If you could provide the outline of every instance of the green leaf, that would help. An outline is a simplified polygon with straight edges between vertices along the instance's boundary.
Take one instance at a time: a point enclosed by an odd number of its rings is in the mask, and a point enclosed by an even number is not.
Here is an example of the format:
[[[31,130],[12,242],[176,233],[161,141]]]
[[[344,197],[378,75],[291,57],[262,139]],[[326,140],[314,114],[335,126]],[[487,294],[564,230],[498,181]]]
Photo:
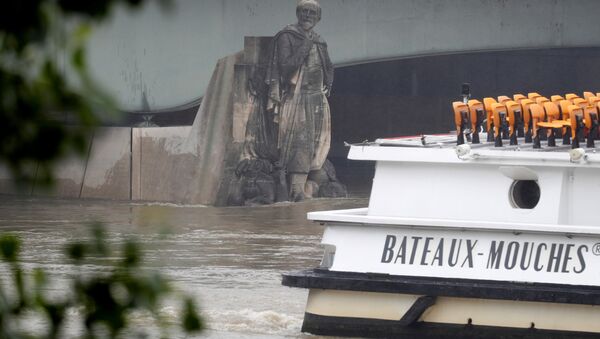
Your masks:
[[[46,285],[47,281],[47,277],[45,272],[41,269],[36,267],[33,271],[34,283],[35,281],[36,288],[41,288]]]
[[[85,49],[82,47],[77,47],[73,52],[71,57],[71,61],[76,70],[82,72],[85,70],[86,64],[86,56]]]
[[[105,233],[104,228],[100,222],[96,222],[92,224],[91,228],[93,239],[93,244],[92,242],[93,249],[96,253],[104,256],[108,256],[109,252],[108,248],[105,243],[106,241],[106,237]]]
[[[197,313],[195,304],[192,299],[188,298],[185,301],[182,318],[183,319],[182,324],[184,331],[188,333],[200,331],[204,328],[203,322]]]
[[[84,244],[80,243],[74,243],[67,245],[66,251],[69,258],[76,261],[76,262],[80,262],[84,257],[86,254],[86,247]]]
[[[129,240],[123,245],[124,258],[123,263],[125,267],[133,267],[137,266],[140,262],[140,250],[138,245],[134,240]]]
[[[16,262],[18,258],[18,254],[20,250],[20,241],[15,235],[9,234],[5,234],[0,236],[0,252],[4,260],[12,263]]]
[[[91,25],[86,23],[83,23],[78,25],[74,33],[73,37],[75,41],[76,44],[83,44],[89,37],[91,35],[92,29]]]

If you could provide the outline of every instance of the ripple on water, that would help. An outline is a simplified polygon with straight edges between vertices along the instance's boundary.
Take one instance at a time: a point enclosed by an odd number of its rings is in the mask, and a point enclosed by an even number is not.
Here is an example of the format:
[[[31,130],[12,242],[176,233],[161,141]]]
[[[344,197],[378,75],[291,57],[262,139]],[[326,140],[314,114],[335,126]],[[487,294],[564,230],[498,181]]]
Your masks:
[[[25,199],[0,197],[0,231],[16,232],[23,240],[23,256],[26,272],[40,266],[48,271],[53,282],[47,289],[58,296],[64,291],[71,274],[107,273],[118,258],[114,257],[79,267],[65,261],[64,245],[69,242],[89,238],[88,225],[96,219],[106,224],[106,243],[117,250],[127,237],[135,237],[141,243],[145,256],[144,268],[160,271],[171,278],[176,288],[191,295],[196,299],[209,328],[200,338],[304,338],[300,331],[307,294],[306,290],[281,286],[281,274],[288,271],[317,266],[322,254],[320,243],[323,227],[306,220],[306,213],[315,210],[362,207],[368,202],[364,199],[328,200],[317,200],[296,204],[289,203],[255,208],[242,207],[222,208],[165,204],[133,204],[129,202],[118,202],[75,200]],[[135,320],[143,329],[149,322],[140,314]],[[8,267],[0,265],[0,281],[8,272]],[[175,311],[167,307],[163,311],[177,318]]]
[[[299,333],[303,320],[296,315],[291,315],[270,310],[258,311],[252,309],[242,308],[244,309],[223,311],[217,310],[207,311],[202,313],[207,319],[209,329],[227,332],[256,333],[261,333],[275,335],[294,335]]]

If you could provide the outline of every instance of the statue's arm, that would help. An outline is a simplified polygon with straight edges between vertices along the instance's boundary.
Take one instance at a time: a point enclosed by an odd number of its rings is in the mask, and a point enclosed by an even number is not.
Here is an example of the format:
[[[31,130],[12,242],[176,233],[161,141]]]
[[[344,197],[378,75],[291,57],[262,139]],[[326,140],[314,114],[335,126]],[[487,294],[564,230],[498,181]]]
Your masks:
[[[328,97],[331,92],[334,76],[334,69],[328,52],[327,45],[324,40],[320,40],[319,44],[322,51],[322,57],[324,64],[325,77],[324,78],[325,93]]]
[[[326,62],[325,60],[328,76],[328,82],[327,86],[330,90],[331,89],[334,79],[334,68],[329,56],[327,49],[327,47],[325,44],[325,48]]]

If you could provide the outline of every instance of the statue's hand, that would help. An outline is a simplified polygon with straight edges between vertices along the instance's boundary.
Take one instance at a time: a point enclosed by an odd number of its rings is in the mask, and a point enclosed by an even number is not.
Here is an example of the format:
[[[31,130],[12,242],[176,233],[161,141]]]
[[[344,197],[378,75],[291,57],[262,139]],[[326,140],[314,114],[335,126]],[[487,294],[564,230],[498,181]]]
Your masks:
[[[329,98],[331,90],[328,86],[324,86],[323,88],[323,92],[327,98],[328,96]]]

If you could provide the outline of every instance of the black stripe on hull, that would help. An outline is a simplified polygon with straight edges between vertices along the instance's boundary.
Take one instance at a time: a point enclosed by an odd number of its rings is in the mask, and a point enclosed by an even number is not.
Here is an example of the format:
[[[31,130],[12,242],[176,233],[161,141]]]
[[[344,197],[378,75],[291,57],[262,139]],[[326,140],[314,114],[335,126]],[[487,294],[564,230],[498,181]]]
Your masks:
[[[393,293],[486,299],[527,301],[590,305],[600,305],[600,287],[567,285],[561,284],[533,283],[481,280],[440,278],[435,277],[395,276],[394,275],[330,271],[318,269],[283,274],[282,284],[291,287],[356,291]]]
[[[567,338],[571,339],[578,338],[584,339],[599,338],[600,334],[583,332],[543,330],[534,328],[521,329],[501,327],[472,325],[431,323],[418,322],[408,326],[401,325],[398,321],[358,318],[324,316],[309,313],[305,313],[302,331],[318,335],[377,338],[404,338],[435,339],[447,338],[508,339],[560,339]]]

